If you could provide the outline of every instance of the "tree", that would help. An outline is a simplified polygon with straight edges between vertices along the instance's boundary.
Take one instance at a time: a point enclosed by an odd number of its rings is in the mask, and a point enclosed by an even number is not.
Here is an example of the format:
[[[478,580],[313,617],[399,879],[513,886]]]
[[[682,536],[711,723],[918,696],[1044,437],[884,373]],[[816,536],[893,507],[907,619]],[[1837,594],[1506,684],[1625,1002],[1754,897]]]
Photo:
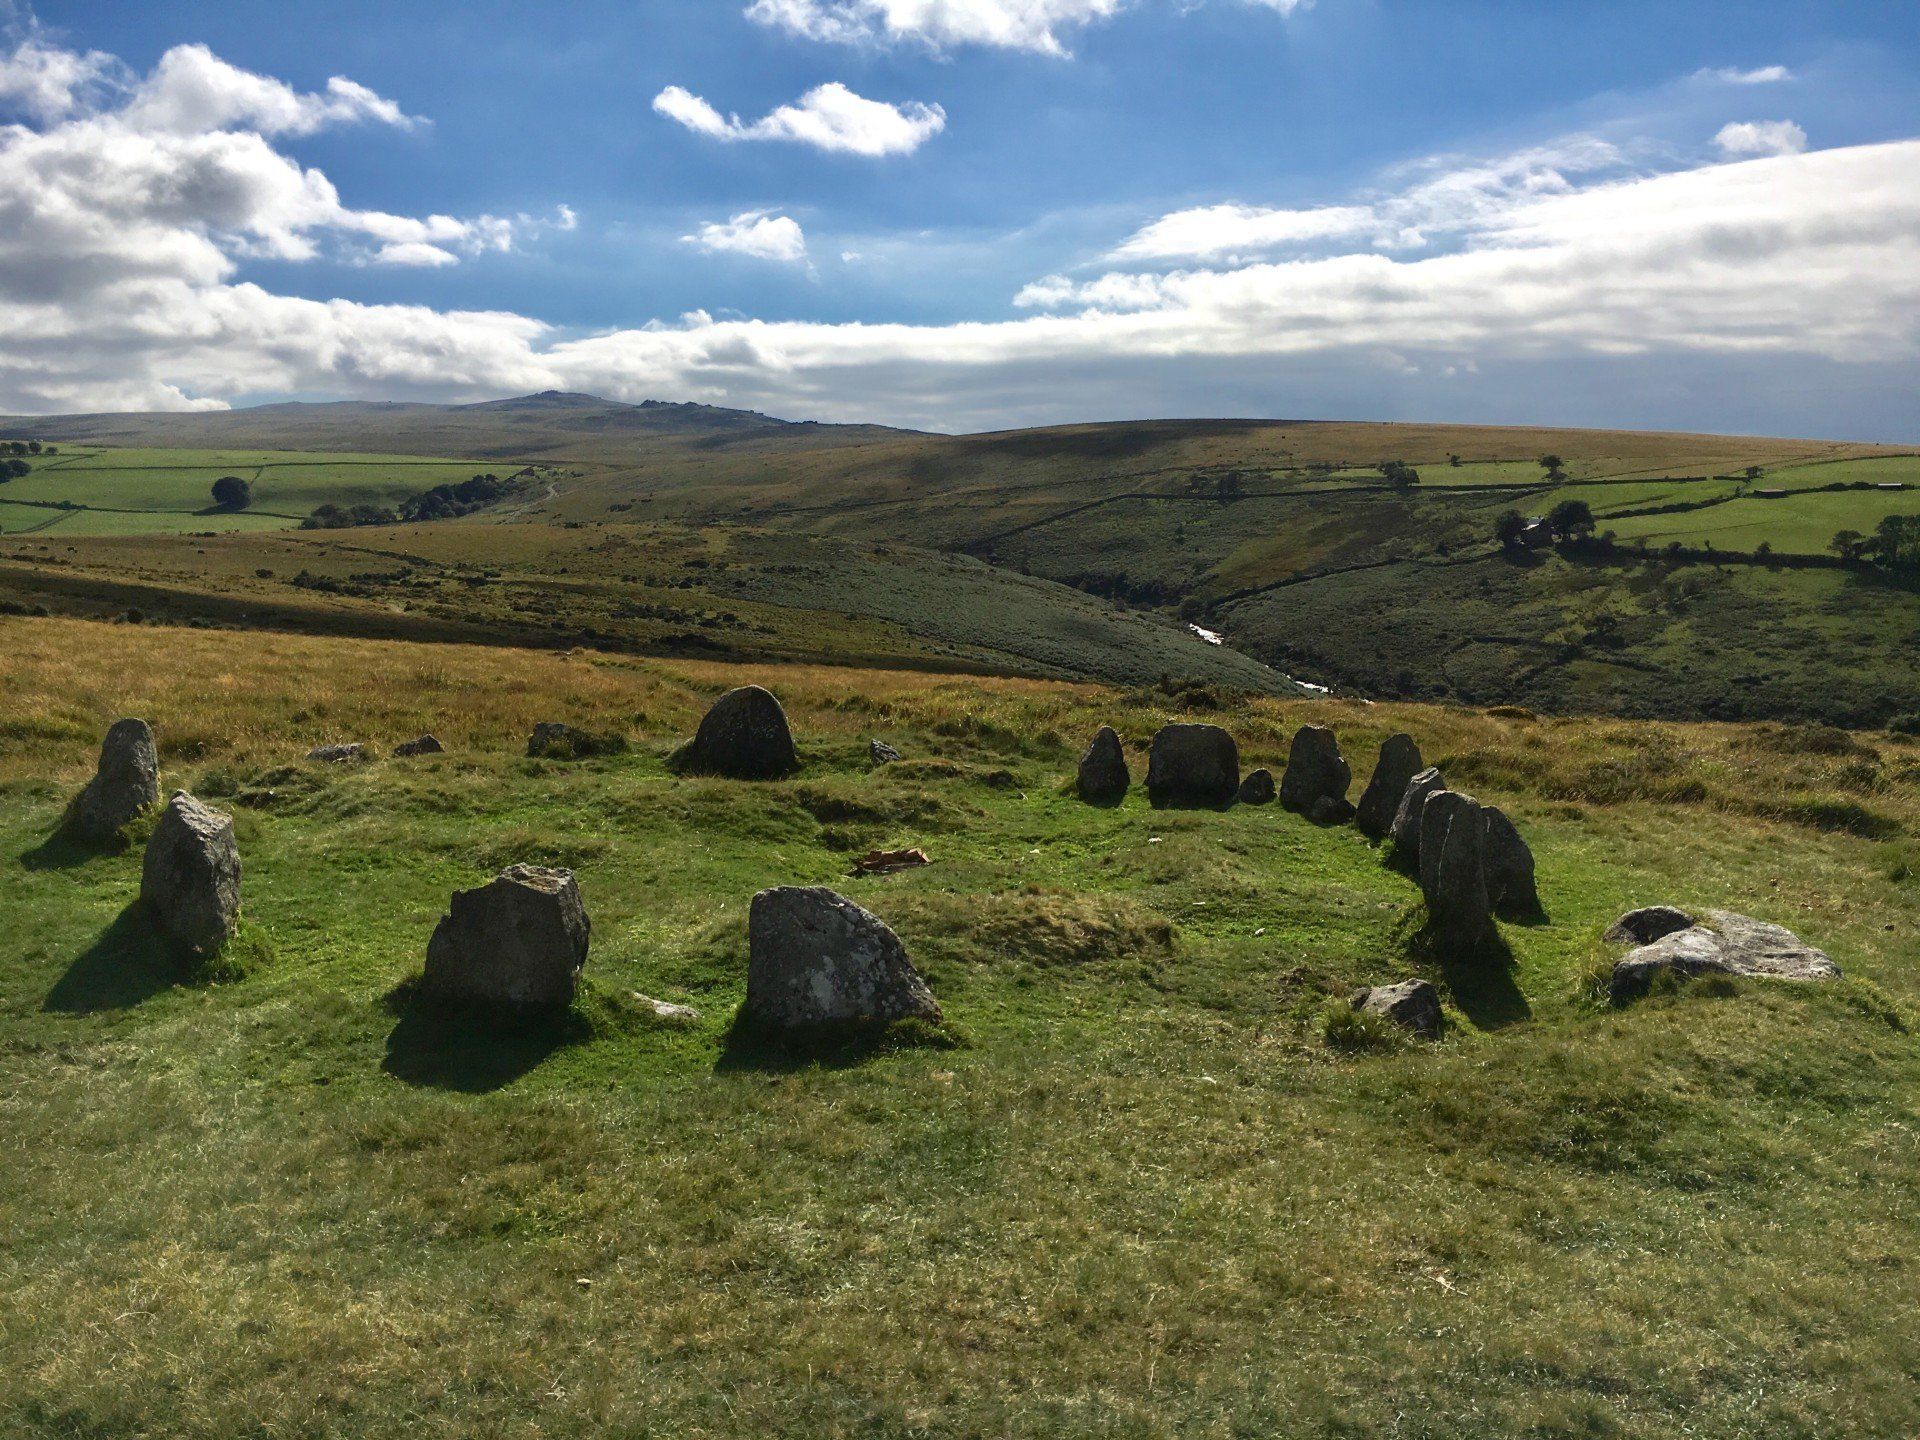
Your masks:
[[[1554,506],[1547,516],[1547,522],[1556,536],[1562,539],[1574,539],[1591,534],[1595,526],[1594,516],[1587,502],[1570,498]]]
[[[1842,560],[1851,561],[1859,559],[1868,543],[1867,537],[1855,530],[1843,529],[1835,534],[1829,543],[1828,549]]]
[[[1873,547],[1882,563],[1892,565],[1920,565],[1920,516],[1906,515],[1888,515],[1877,525],[1873,540]]]
[[[1552,478],[1559,478],[1564,472],[1564,459],[1557,454],[1550,454],[1541,457],[1538,463],[1548,474]]]
[[[26,461],[18,459],[11,459],[0,463],[0,471],[4,471],[4,478],[9,480],[26,476],[30,473],[31,467]]]
[[[26,446],[27,450],[30,455],[37,455],[41,453],[42,447],[40,442],[29,440]]]
[[[1498,516],[1495,523],[1495,538],[1505,548],[1512,548],[1518,544],[1527,527],[1527,521],[1519,512],[1510,509]]]
[[[1415,466],[1403,461],[1394,460],[1383,463],[1380,467],[1381,473],[1390,484],[1401,487],[1411,487],[1419,484],[1419,476]]]
[[[223,476],[212,482],[212,495],[216,505],[223,509],[236,511],[247,508],[252,498],[250,484],[244,479],[234,476]]]
[[[1460,468],[1463,462],[1460,456],[1456,453],[1450,453],[1448,457],[1448,462],[1451,468]]]
[[[1749,480],[1757,480],[1763,475],[1763,467],[1757,464],[1747,466],[1744,471],[1745,477]]]

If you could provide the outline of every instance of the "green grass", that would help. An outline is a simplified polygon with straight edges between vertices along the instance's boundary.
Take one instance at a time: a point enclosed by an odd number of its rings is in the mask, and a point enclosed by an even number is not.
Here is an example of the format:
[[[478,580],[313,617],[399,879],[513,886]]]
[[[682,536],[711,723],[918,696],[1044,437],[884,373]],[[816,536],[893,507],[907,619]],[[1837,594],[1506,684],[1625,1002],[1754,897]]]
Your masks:
[[[71,502],[90,511],[55,527],[73,534],[143,534],[169,531],[234,530],[293,526],[323,503],[392,505],[404,497],[476,473],[476,462],[389,455],[311,454],[283,451],[203,451],[146,448],[64,447],[59,455],[31,459],[32,473],[0,487],[0,502]],[[253,484],[253,501],[249,511],[235,514],[212,510],[211,483],[222,475],[237,475]],[[0,529],[21,530],[35,523],[33,512],[17,504],[0,505]]]
[[[1695,512],[1604,521],[1623,542],[1644,539],[1655,546],[1676,540],[1695,548],[1709,543],[1723,550],[1751,552],[1764,542],[1780,553],[1825,554],[1832,537],[1843,528],[1869,534],[1886,515],[1920,515],[1920,488],[1891,492],[1873,490],[1790,494],[1779,498],[1743,498]]]
[[[1302,720],[1334,723],[1362,777],[1383,734],[1409,727],[1452,777],[1513,812],[1538,852],[1548,923],[1507,929],[1511,970],[1434,969],[1420,957],[1413,890],[1349,829],[1320,830],[1274,808],[1191,814],[1083,808],[1062,791],[1085,735],[1110,719],[1134,748],[1173,710],[1165,698],[1062,685],[808,668],[763,669],[0,618],[0,853],[10,868],[0,966],[0,1287],[0,1429],[11,1435],[1345,1436],[1903,1434],[1915,1416],[1907,1301],[1920,1248],[1916,891],[1907,865],[1920,817],[1920,747],[1816,732],[1500,719],[1435,708],[1248,701],[1223,712],[1250,764],[1274,764]],[[249,952],[241,979],[213,985],[170,969],[128,913],[139,857],[47,851],[43,843],[107,719],[130,711],[154,720],[166,774],[234,810],[247,869]],[[897,927],[966,1043],[795,1064],[729,1045],[755,888],[832,883]],[[395,1007],[448,893],[520,858],[574,866],[595,926],[586,995],[571,1017],[512,1038],[428,1028]],[[1582,995],[1604,921],[1653,899],[1748,908],[1832,949],[1849,978],[1831,987],[1704,986],[1614,1012]],[[795,716],[805,768],[791,781],[749,785],[672,777],[661,758],[722,686],[769,682]],[[1330,998],[1418,970],[1444,985],[1453,1027],[1443,1045],[1329,1050],[1318,1033]],[[626,756],[567,765],[519,757],[534,717],[629,734]],[[342,771],[298,762],[321,739],[393,740],[430,727],[448,755]],[[1785,806],[1840,794],[1886,818],[1891,838],[1829,832]],[[884,880],[845,878],[852,854],[903,842],[927,846],[933,866]],[[692,1026],[658,1024],[632,991],[697,1006]],[[870,735],[907,757],[871,770]]]

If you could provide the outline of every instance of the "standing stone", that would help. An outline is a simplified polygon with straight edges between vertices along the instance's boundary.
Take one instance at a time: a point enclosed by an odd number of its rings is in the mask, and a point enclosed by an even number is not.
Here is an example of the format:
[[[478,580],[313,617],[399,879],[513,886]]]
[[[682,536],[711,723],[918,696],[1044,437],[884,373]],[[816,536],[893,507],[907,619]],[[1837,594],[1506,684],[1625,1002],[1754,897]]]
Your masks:
[[[749,964],[743,1016],[756,1025],[784,1029],[839,1023],[883,1022],[916,1017],[937,1023],[942,1019],[939,1006],[895,933],[879,918],[827,888],[778,887],[759,892],[752,900],[749,919]]]
[[[147,845],[143,861],[140,898],[149,916],[163,933],[202,954],[215,952],[233,935],[240,914],[242,869],[231,816],[201,803],[185,791],[176,791],[167,803]]]
[[[1422,769],[1423,761],[1417,743],[1408,735],[1402,733],[1394,735],[1383,743],[1375,769],[1357,808],[1356,825],[1368,837],[1378,840],[1388,835],[1401,802],[1413,777]]]
[[[436,755],[444,753],[444,746],[434,735],[427,733],[420,736],[415,739],[403,742],[396,746],[394,752],[397,757],[410,758],[428,755]]]
[[[1394,859],[1400,864],[1412,869],[1418,862],[1420,829],[1428,797],[1447,788],[1438,768],[1428,767],[1411,778],[1399,803],[1389,834],[1394,847]]]
[[[1342,825],[1353,818],[1354,808],[1346,799],[1328,795],[1321,795],[1313,803],[1306,816],[1314,823],[1323,826]]]
[[[1486,825],[1486,878],[1490,901],[1497,910],[1510,916],[1536,916],[1542,911],[1536,885],[1534,856],[1510,819],[1496,806],[1483,806]]]
[[[1130,773],[1119,736],[1110,726],[1101,726],[1078,764],[1077,789],[1081,799],[1094,804],[1111,804],[1123,798],[1130,786]]]
[[[1435,936],[1446,949],[1461,951],[1475,951],[1496,936],[1486,877],[1487,822],[1482,807],[1469,797],[1443,790],[1430,797],[1422,818],[1420,865],[1422,888]]]
[[[482,887],[455,892],[429,943],[420,993],[437,999],[517,1006],[565,1006],[573,1000],[589,948],[590,922],[571,871],[516,864]]]
[[[878,739],[871,739],[869,750],[870,763],[877,766],[898,761],[901,757],[899,751],[889,744]]]
[[[95,775],[75,798],[68,812],[67,826],[78,838],[97,843],[113,839],[133,820],[158,802],[158,759],[152,732],[145,720],[122,718],[112,725],[105,736]]]
[[[1326,727],[1302,726],[1293,737],[1288,762],[1279,787],[1279,799],[1286,809],[1310,815],[1319,800],[1328,796],[1344,805],[1351,780],[1350,767],[1341,754],[1334,731]]]
[[[526,752],[528,757],[561,760],[575,760],[615,754],[625,751],[626,741],[622,736],[601,734],[585,731],[561,722],[538,722],[531,733]]]
[[[1239,803],[1251,805],[1265,805],[1274,802],[1277,793],[1274,776],[1268,768],[1259,768],[1250,772],[1243,780],[1238,793]]]
[[[324,744],[309,751],[306,758],[310,761],[319,763],[348,765],[361,763],[368,758],[364,745],[356,742]]]
[[[1215,808],[1228,806],[1235,800],[1240,784],[1238,747],[1229,733],[1215,725],[1178,723],[1164,726],[1155,736],[1150,749],[1147,785],[1150,802],[1156,806]]]
[[[1366,988],[1354,994],[1350,1001],[1352,1009],[1382,1016],[1423,1039],[1438,1039],[1442,1030],[1443,1016],[1438,990],[1429,982],[1418,978],[1391,985]]]
[[[675,755],[675,764],[683,770],[742,779],[772,779],[789,774],[799,765],[793,739],[784,711],[775,697],[761,686],[749,685],[729,691],[713,704],[701,721],[694,738]]]

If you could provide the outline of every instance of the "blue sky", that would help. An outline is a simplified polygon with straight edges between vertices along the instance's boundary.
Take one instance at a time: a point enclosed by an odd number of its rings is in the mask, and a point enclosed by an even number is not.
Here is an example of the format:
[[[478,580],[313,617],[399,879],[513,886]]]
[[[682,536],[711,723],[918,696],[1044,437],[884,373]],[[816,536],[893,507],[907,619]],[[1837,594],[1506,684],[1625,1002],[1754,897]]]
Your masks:
[[[22,409],[244,402],[290,394],[473,399],[548,382],[574,387],[950,429],[1174,412],[1558,422],[1920,438],[1914,151],[1920,116],[1920,10],[1907,3],[1468,3],[1464,0],[754,0],[649,0],[566,4],[176,3],[49,4],[14,14],[0,91],[21,172],[79,187],[127,134],[157,149],[135,184],[214,167],[219,213],[193,214],[149,193],[133,209],[180,244],[178,275],[108,274],[46,326],[24,312],[8,329],[46,334],[0,376],[0,405]],[[59,214],[21,221],[65,259],[0,252],[0,309],[65,293],[77,241]],[[323,175],[349,216],[284,205],[287,173]],[[128,305],[198,339],[126,351]],[[256,91],[324,99],[343,76],[374,99],[269,113]],[[72,318],[90,300],[114,319],[121,347]],[[62,200],[103,209],[128,203],[119,186]],[[223,100],[182,121],[178,93]],[[164,63],[181,46],[204,47],[199,67]],[[711,122],[662,93],[700,98]]]

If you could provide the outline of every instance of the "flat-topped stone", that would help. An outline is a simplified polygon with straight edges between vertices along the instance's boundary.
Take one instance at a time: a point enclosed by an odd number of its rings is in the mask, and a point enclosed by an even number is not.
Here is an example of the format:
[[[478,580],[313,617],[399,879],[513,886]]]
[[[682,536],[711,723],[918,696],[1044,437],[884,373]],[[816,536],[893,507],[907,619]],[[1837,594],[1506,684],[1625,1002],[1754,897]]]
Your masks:
[[[1809,945],[1786,928],[1733,912],[1711,909],[1697,923],[1634,949],[1615,964],[1610,981],[1610,997],[1618,1004],[1644,994],[1663,971],[1686,978],[1709,974],[1806,982],[1839,978],[1841,969],[1825,952]]]
[[[589,947],[591,926],[576,881],[569,870],[516,864],[482,887],[455,892],[428,945],[420,993],[436,999],[514,1006],[563,1006],[572,1002]]]

